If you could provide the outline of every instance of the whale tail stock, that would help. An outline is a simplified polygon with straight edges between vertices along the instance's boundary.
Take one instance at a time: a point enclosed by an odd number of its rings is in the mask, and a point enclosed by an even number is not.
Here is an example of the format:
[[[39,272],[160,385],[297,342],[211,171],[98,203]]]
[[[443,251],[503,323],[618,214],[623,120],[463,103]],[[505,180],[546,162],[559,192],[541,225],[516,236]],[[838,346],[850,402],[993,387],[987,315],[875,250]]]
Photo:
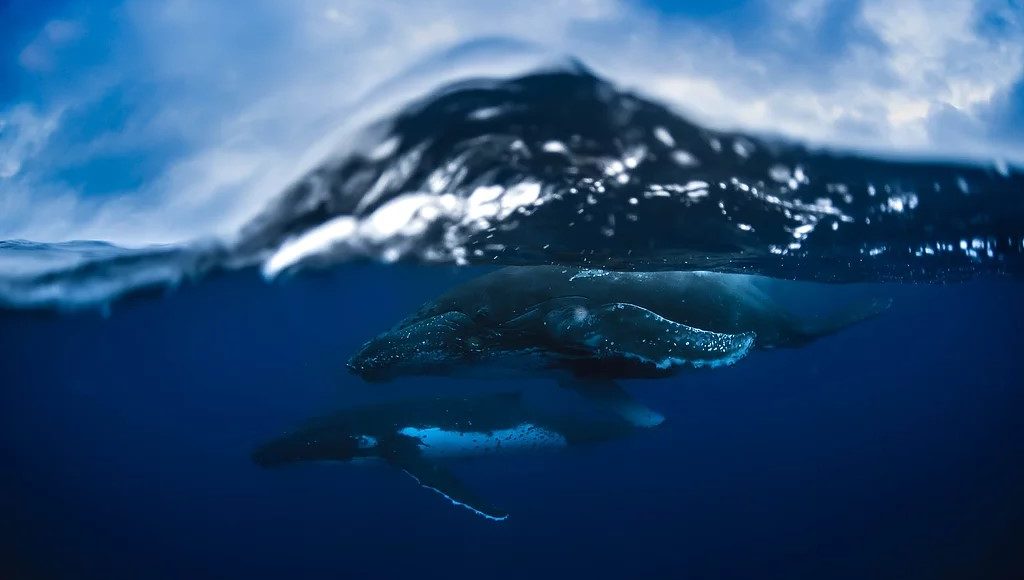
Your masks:
[[[874,318],[886,312],[892,305],[892,299],[888,298],[880,299],[876,298],[857,302],[828,314],[801,322],[799,326],[798,338],[792,346],[799,346],[813,341],[824,336],[833,334],[848,327]]]

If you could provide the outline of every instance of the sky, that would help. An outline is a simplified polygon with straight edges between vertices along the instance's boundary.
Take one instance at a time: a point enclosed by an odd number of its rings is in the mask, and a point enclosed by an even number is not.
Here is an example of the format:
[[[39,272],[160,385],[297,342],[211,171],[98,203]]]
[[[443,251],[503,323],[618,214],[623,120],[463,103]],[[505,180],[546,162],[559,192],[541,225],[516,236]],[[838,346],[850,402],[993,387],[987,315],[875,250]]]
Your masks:
[[[417,98],[442,81],[466,74],[511,74],[539,55],[573,55],[613,82],[666,103],[702,123],[795,138],[830,147],[882,153],[1021,163],[1024,159],[1024,0],[732,0],[691,2],[604,0],[433,1],[258,0],[242,3],[225,0],[116,0],[80,1],[0,0],[0,238],[55,242],[95,238],[133,247],[231,234],[334,146],[339,133],[385,109],[368,105],[368,94],[396,77],[405,79],[403,98]]]

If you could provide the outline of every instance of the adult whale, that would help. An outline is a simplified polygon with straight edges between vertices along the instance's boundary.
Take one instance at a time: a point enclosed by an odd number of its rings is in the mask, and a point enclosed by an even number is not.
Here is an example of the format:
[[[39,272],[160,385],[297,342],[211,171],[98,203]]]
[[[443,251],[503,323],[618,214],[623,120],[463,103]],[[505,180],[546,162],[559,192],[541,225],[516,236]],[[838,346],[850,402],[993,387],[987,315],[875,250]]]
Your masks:
[[[483,376],[549,376],[614,409],[638,424],[657,424],[662,417],[635,402],[613,382],[617,378],[661,378],[688,367],[715,367],[734,363],[754,348],[797,347],[880,313],[889,304],[880,300],[848,305],[825,316],[799,317],[780,305],[778,298],[800,284],[744,275],[697,272],[619,272],[550,266],[506,268],[478,277],[435,299],[391,330],[369,341],[349,360],[349,369],[369,381],[387,380],[404,375],[458,375],[470,370],[483,370]]]
[[[393,402],[355,408],[311,420],[298,429],[260,446],[253,454],[253,460],[265,468],[310,461],[338,461],[359,463],[369,459],[380,461],[404,471],[424,487],[432,489],[453,503],[491,520],[505,520],[507,512],[491,505],[466,488],[447,467],[448,462],[462,458],[562,449],[568,446],[598,442],[624,436],[635,431],[632,426],[618,418],[605,419],[597,416],[548,413],[536,406],[527,404],[519,393],[495,393],[468,397],[441,397]]]

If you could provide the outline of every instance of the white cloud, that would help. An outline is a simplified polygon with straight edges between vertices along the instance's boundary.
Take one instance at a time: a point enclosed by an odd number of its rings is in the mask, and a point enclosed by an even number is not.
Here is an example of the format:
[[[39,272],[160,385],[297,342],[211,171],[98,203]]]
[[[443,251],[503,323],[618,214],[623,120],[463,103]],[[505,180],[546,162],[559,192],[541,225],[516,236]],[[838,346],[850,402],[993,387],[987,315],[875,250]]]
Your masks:
[[[688,63],[651,72],[650,67],[629,69],[624,62],[611,68],[635,84],[713,123],[779,133],[826,144],[873,150],[914,152],[928,155],[980,157],[1009,154],[968,135],[958,142],[934,139],[928,132],[928,119],[944,107],[953,107],[967,115],[975,115],[999,93],[1008,89],[1024,72],[1024,33],[1018,21],[1012,23],[1018,34],[1002,41],[984,37],[977,32],[978,3],[970,0],[950,0],[940,3],[923,0],[864,0],[852,25],[861,28],[861,36],[833,55],[821,54],[813,76],[798,75],[791,61],[773,59],[771,43],[759,54],[742,53],[722,38],[711,38],[712,51],[695,49]],[[781,7],[766,26],[780,38],[779,45],[800,47],[821,26],[830,3],[806,0]],[[1016,150],[1007,156],[1022,159],[1024,152]],[[642,60],[636,52],[620,60]],[[669,36],[671,29],[657,28],[661,36]],[[851,124],[862,128],[851,132]]]
[[[0,179],[8,179],[17,175],[21,170],[24,162],[32,157],[45,147],[50,137],[57,127],[61,111],[57,110],[46,114],[40,114],[30,105],[22,104],[0,113]]]
[[[53,69],[55,62],[55,52],[81,38],[85,31],[80,23],[68,20],[52,20],[45,25],[40,32],[20,53],[18,59],[19,64],[27,69],[38,72],[46,72]]]
[[[31,103],[8,106],[0,136],[0,238],[21,237],[43,240],[98,238],[129,245],[176,241],[203,235],[230,235],[295,177],[338,144],[339,127],[356,125],[395,106],[394,100],[365,99],[368,90],[404,71],[405,84],[379,94],[397,98],[417,96],[457,72],[455,67],[408,72],[424,56],[474,38],[504,36],[541,44],[555,52],[575,54],[611,79],[664,100],[705,121],[863,149],[910,150],[931,154],[1024,158],[1022,152],[995,151],[985,140],[982,123],[961,123],[957,140],[930,134],[929,120],[952,107],[969,119],[1016,80],[1024,69],[1019,13],[1003,15],[1014,33],[987,39],[977,31],[978,3],[966,0],[942,2],[864,0],[848,23],[863,32],[835,51],[809,56],[802,47],[828,30],[831,3],[818,0],[764,4],[764,19],[749,33],[764,40],[737,42],[740,33],[678,18],[664,20],[625,1],[524,0],[513,4],[450,0],[426,3],[313,0],[300,3],[250,2],[241,10],[236,3],[172,0],[164,3],[126,1],[110,22],[52,21],[21,52],[20,63],[37,74],[76,67],[88,83],[68,83]],[[53,179],[62,164],[87,163],[90,158],[147,149],[163,156],[153,176],[140,186],[95,197]],[[87,122],[105,96],[124,93],[133,99],[122,106],[128,113],[125,123],[58,140],[55,132]],[[60,47],[111,34],[110,50],[97,62],[78,62]],[[470,72],[514,69],[517,61],[504,62],[494,56]]]
[[[865,3],[864,17],[888,47],[888,56],[881,64],[889,68],[899,80],[899,84],[883,95],[887,100],[889,122],[899,130],[908,132],[919,146],[930,146],[924,126],[930,114],[945,105],[968,114],[989,103],[997,93],[1007,89],[1024,70],[1024,43],[1008,44],[995,43],[977,34],[977,16],[974,2],[961,0],[945,3],[939,11],[933,2],[915,0],[896,3],[873,0]]]

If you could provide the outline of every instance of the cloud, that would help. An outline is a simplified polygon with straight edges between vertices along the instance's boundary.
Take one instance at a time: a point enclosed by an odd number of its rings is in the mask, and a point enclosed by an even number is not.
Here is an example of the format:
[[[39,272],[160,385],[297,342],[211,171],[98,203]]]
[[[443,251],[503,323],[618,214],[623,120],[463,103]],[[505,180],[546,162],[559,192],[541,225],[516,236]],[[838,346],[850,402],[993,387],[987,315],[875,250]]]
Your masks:
[[[56,53],[82,37],[85,30],[79,22],[58,19],[48,22],[39,33],[21,52],[18,57],[18,62],[26,69],[38,72],[48,72],[53,69],[56,57]]]
[[[1018,9],[984,10],[982,3],[959,0],[944,1],[940,10],[933,1],[907,0],[895,4],[882,0],[828,3],[809,0],[779,7],[748,33],[768,39],[759,44],[728,43],[713,35],[699,43],[714,46],[714,51],[698,50],[695,58],[682,57],[655,70],[636,70],[631,74],[626,65],[617,66],[632,82],[718,125],[731,125],[786,134],[820,143],[871,150],[914,152],[928,155],[984,157],[1000,153],[973,134],[962,142],[937,139],[929,133],[930,120],[950,107],[973,119],[1024,72],[1024,45]],[[1004,13],[1004,22],[1015,33],[999,38],[984,35],[978,21],[995,13]],[[636,59],[649,48],[643,45],[626,59]],[[668,37],[673,30],[656,27],[660,37]]]
[[[0,179],[9,179],[15,177],[21,170],[24,162],[39,153],[46,145],[50,137],[57,128],[61,111],[54,111],[46,115],[39,114],[31,105],[22,104],[0,114]]]
[[[982,114],[983,127],[986,131],[986,135],[996,142],[1018,147],[1024,146],[1024,92],[1024,78],[1021,78],[1017,83],[998,94]]]
[[[366,96],[371,89],[402,73],[406,83],[375,94],[410,98],[469,66],[475,74],[515,68],[499,58],[503,50],[463,63],[449,53],[444,63],[423,58],[480,37],[510,37],[576,56],[617,82],[663,100],[709,124],[776,133],[836,146],[937,155],[1024,159],[1024,143],[995,137],[994,123],[1016,118],[1007,104],[1024,71],[1021,7],[1005,0],[902,1],[799,0],[790,4],[753,0],[725,19],[668,15],[621,0],[525,0],[511,4],[448,0],[426,3],[313,0],[296,4],[254,0],[241,11],[235,3],[181,0],[156,3],[126,0],[108,9],[56,15],[19,53],[18,60],[36,89],[0,111],[0,238],[22,237],[40,240],[103,239],[129,245],[178,241],[206,235],[229,236],[285,186],[338,144],[339,133],[396,104]]]

